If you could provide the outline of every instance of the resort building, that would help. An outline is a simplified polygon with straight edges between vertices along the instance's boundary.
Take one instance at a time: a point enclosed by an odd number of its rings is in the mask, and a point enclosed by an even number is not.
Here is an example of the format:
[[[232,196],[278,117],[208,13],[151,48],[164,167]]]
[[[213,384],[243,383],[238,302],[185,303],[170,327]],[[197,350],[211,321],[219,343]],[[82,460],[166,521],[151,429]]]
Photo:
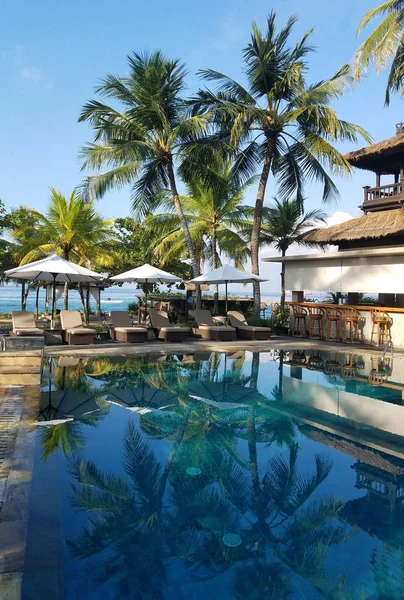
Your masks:
[[[286,264],[285,275],[286,288],[292,290],[292,303],[299,303],[304,307],[304,290],[318,292],[329,291],[347,293],[347,305],[360,312],[361,328],[360,333],[362,341],[371,342],[373,321],[369,307],[359,305],[359,293],[377,294],[377,304],[389,320],[388,329],[396,346],[404,347],[404,141],[404,123],[396,125],[396,134],[388,139],[347,154],[346,158],[353,167],[373,172],[375,176],[374,186],[365,186],[362,199],[357,202],[364,215],[340,224],[315,230],[307,234],[306,239],[325,249],[320,253],[280,257],[263,258],[264,262],[280,262]],[[339,251],[328,251],[328,246],[337,246]],[[379,328],[375,326],[373,330],[377,338]],[[384,177],[390,177],[390,182],[385,182]],[[337,324],[342,330],[343,322]]]

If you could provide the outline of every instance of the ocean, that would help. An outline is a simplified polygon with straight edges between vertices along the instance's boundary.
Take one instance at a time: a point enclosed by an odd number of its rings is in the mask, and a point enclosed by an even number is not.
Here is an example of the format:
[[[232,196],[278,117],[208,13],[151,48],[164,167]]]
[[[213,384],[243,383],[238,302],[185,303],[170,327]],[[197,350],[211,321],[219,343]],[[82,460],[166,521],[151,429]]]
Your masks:
[[[143,293],[134,286],[127,286],[123,287],[111,287],[101,292],[101,309],[108,312],[112,310],[126,310],[130,302],[136,301],[136,295]],[[21,310],[21,285],[16,285],[6,284],[0,287],[0,313],[9,313],[14,310]],[[81,303],[79,295],[76,290],[69,290],[69,308],[81,310]],[[35,311],[36,291],[32,290],[28,295],[27,306],[27,311]],[[262,301],[269,303],[279,301],[280,297],[279,293],[262,295]],[[41,287],[39,297],[39,313],[44,312],[45,306],[45,289]],[[63,296],[57,301],[57,309],[63,309]],[[251,297],[251,294],[245,293],[236,294],[241,297]],[[91,309],[95,310],[96,306],[95,301],[91,298]]]

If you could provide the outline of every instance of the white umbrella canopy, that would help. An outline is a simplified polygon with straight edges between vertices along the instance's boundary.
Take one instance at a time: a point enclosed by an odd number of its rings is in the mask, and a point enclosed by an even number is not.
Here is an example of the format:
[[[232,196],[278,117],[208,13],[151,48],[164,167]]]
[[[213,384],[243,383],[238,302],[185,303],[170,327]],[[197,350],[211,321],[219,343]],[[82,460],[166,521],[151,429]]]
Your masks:
[[[123,281],[140,283],[146,284],[145,295],[145,307],[147,310],[147,299],[148,293],[147,288],[147,284],[162,283],[173,283],[182,281],[181,278],[164,271],[146,263],[146,264],[110,278],[113,281]]]
[[[190,283],[225,284],[226,291],[225,293],[226,303],[226,315],[227,313],[227,287],[228,283],[251,283],[255,281],[262,282],[268,281],[268,280],[248,272],[236,268],[230,265],[226,264],[221,267],[191,280]]]
[[[20,279],[24,279],[34,281],[56,281],[56,283],[73,282],[92,282],[101,280],[104,276],[86,268],[70,262],[55,254],[50,257],[22,265],[12,269],[5,271],[6,277]]]
[[[72,282],[70,283],[85,282],[89,283],[102,280],[104,276],[86,268],[70,262],[55,254],[52,256],[5,271],[5,276],[9,278],[21,279],[33,281],[49,281],[53,282],[53,286],[52,323],[55,315],[55,292],[57,283]]]
[[[124,281],[142,283],[173,283],[182,281],[181,278],[162,270],[152,266],[146,263],[146,264],[110,278],[112,281]]]

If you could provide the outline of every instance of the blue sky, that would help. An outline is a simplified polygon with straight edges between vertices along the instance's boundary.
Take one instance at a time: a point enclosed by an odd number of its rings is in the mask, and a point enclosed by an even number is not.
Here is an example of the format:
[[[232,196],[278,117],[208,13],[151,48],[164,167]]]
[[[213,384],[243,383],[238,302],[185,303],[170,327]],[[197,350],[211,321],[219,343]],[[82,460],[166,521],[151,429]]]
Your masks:
[[[362,16],[378,0],[341,0],[337,2],[310,0],[275,0],[271,3],[255,0],[207,0],[202,4],[181,0],[148,2],[117,0],[113,3],[102,0],[59,2],[40,0],[36,2],[8,2],[2,9],[2,35],[0,41],[0,61],[3,85],[0,100],[2,123],[0,150],[0,196],[8,207],[27,204],[42,210],[46,207],[49,185],[68,194],[81,180],[79,150],[84,143],[91,140],[91,132],[86,124],[77,124],[77,117],[84,102],[93,96],[93,89],[99,79],[109,72],[126,74],[126,55],[135,49],[161,49],[171,57],[182,57],[190,70],[188,81],[190,95],[200,84],[195,72],[200,68],[214,68],[242,81],[241,49],[248,43],[251,20],[264,27],[269,9],[276,9],[280,25],[293,12],[300,16],[295,31],[296,39],[313,26],[312,42],[318,50],[311,56],[309,79],[314,81],[330,76],[342,63],[350,60],[357,46],[356,29]],[[394,135],[395,123],[403,119],[400,100],[394,99],[389,109],[383,107],[385,75],[378,77],[374,73],[336,104],[340,116],[366,128],[376,141]],[[341,195],[338,205],[326,208],[329,213],[341,212],[356,215],[362,198],[362,185],[373,184],[372,174],[358,172],[352,180],[337,180]],[[112,217],[123,216],[129,213],[129,190],[110,194],[98,202],[99,212]],[[307,208],[320,203],[320,190],[315,186],[307,190]],[[276,193],[269,185],[268,199]]]

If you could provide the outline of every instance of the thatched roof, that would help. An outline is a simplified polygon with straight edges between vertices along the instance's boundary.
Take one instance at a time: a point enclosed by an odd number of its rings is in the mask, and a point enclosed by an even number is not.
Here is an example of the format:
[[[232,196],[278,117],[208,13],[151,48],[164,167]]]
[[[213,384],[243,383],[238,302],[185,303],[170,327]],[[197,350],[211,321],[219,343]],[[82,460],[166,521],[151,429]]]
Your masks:
[[[328,432],[321,432],[309,426],[303,426],[302,429],[311,439],[333,448],[357,460],[377,468],[395,475],[404,475],[404,467],[401,461],[385,454],[385,455],[365,447],[358,443],[352,442]]]
[[[404,155],[404,132],[401,126],[397,126],[397,132],[395,136],[352,152],[346,154],[345,157],[352,166],[366,170],[379,171],[383,174],[398,174],[400,170],[400,165],[403,161]]]
[[[306,241],[322,245],[333,244],[350,241],[372,239],[380,239],[395,236],[404,236],[404,209],[393,209],[389,210],[370,213],[327,228],[320,228],[310,231],[305,237]]]
[[[187,291],[195,291],[196,287],[195,284],[183,282],[182,282],[177,286],[179,290],[180,289],[183,289]],[[208,284],[200,284],[199,288],[200,286],[201,291],[207,291],[210,289]]]

